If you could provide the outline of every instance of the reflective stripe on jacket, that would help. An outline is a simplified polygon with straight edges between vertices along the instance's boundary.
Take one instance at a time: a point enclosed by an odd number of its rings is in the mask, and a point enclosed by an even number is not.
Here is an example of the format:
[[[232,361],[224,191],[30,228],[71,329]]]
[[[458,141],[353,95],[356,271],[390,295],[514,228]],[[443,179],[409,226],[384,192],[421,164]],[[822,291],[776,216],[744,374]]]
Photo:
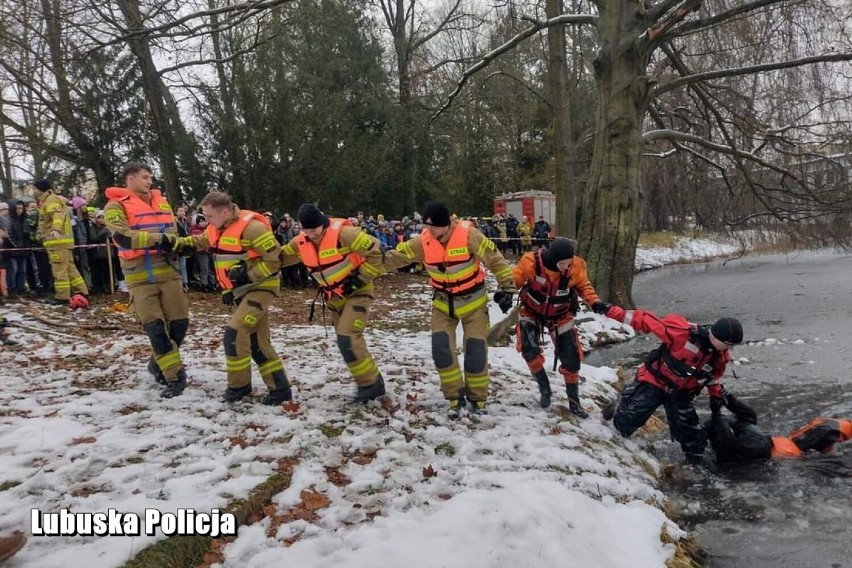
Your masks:
[[[342,227],[352,225],[347,219],[332,218],[322,237],[319,248],[305,235],[301,233],[297,240],[298,247],[301,260],[318,284],[326,293],[327,298],[333,295],[343,296],[341,282],[359,268],[364,263],[364,258],[357,254],[352,253],[349,247],[340,247],[339,238]]]
[[[210,245],[210,251],[213,255],[214,267],[217,280],[224,291],[235,288],[232,282],[228,277],[228,271],[242,260],[248,262],[260,258],[260,254],[254,249],[251,241],[243,238],[246,227],[253,220],[261,221],[271,232],[271,226],[268,219],[264,216],[252,211],[242,210],[237,218],[233,221],[221,232],[211,224],[206,227],[206,236]]]
[[[421,238],[424,254],[423,264],[430,277],[430,283],[436,290],[447,293],[452,296],[468,294],[483,286],[485,279],[485,273],[478,258],[473,255],[469,249],[468,241],[471,225],[470,221],[461,221],[455,226],[445,247],[425,229],[421,234]]]
[[[107,189],[105,193],[107,198],[121,203],[126,215],[129,228],[140,233],[159,234],[167,232],[175,223],[171,207],[159,190],[150,190],[151,202],[147,203],[129,189],[112,187]],[[162,254],[153,248],[159,241],[149,247],[145,247],[144,237],[139,240],[140,248],[129,249],[120,247],[118,243],[114,238],[120,258],[127,260],[143,257],[150,258],[151,254]]]

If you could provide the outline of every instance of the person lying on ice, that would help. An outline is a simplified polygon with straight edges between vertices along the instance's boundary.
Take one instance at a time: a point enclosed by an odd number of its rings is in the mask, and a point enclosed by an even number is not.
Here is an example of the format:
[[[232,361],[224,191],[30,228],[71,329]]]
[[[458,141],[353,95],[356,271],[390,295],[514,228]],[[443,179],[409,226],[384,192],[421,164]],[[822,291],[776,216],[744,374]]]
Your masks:
[[[757,423],[757,415],[750,407],[738,400],[722,386],[722,377],[730,358],[729,349],[743,341],[743,330],[739,320],[725,316],[710,326],[702,326],[688,321],[680,314],[670,314],[661,318],[652,312],[644,310],[625,310],[618,306],[606,306],[605,314],[609,317],[632,326],[637,332],[652,333],[660,339],[661,345],[650,352],[645,361],[638,369],[635,380],[623,390],[619,401],[613,401],[604,408],[603,414],[605,419],[612,417],[614,426],[622,436],[628,437],[644,424],[660,405],[664,407],[672,439],[679,442],[689,463],[700,463],[707,444],[707,434],[700,424],[693,402],[694,398],[706,387],[711,401],[711,408],[724,405],[741,419],[753,423]]]
[[[753,424],[733,416],[723,416],[718,409],[704,427],[706,431],[717,462],[721,464],[737,464],[776,458],[796,458],[801,457],[812,451],[823,453],[831,453],[837,445],[852,439],[852,419],[815,418],[803,427],[792,432],[787,436],[769,436]]]

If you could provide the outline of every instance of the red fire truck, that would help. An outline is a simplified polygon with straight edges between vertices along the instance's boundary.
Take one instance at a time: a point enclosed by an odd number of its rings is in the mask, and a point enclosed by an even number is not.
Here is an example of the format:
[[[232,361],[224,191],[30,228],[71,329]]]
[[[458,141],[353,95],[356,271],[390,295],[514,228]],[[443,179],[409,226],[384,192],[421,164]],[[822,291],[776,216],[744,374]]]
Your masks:
[[[551,225],[551,237],[554,233],[556,210],[556,196],[551,192],[539,190],[531,190],[500,195],[493,199],[494,214],[507,215],[511,213],[519,220],[525,215],[531,225],[535,225],[541,215]]]

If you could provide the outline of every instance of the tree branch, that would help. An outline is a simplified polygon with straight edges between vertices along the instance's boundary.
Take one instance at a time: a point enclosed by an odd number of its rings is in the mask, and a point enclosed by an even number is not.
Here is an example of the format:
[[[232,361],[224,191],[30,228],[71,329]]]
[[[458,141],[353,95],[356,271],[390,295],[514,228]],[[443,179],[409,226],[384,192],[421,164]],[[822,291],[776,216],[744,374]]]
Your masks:
[[[536,22],[531,26],[515,35],[506,42],[483,56],[481,60],[463,73],[455,89],[448,97],[444,104],[430,117],[430,123],[434,122],[439,116],[451,106],[454,100],[461,92],[464,86],[473,75],[485,68],[496,58],[512,49],[523,41],[540,31],[556,25],[577,24],[583,24],[592,25],[596,24],[598,18],[592,15],[582,14],[563,14],[554,18]]]
[[[654,88],[653,97],[657,96],[685,85],[721,78],[752,74],[768,71],[802,66],[817,63],[826,62],[847,61],[852,60],[852,51],[842,53],[831,53],[778,62],[699,73],[684,76],[666,83],[661,84]]]

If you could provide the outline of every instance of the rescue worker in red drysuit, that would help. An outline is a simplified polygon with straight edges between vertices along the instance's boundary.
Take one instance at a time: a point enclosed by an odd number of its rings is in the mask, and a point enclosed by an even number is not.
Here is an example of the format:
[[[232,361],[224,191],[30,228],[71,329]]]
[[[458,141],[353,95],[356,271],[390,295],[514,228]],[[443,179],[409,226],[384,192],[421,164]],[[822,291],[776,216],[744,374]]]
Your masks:
[[[625,388],[612,417],[614,426],[624,437],[628,437],[644,424],[660,405],[664,406],[672,439],[679,441],[689,463],[700,463],[707,444],[707,432],[701,426],[692,400],[706,387],[710,398],[711,410],[726,407],[741,419],[753,423],[757,423],[757,415],[751,408],[737,399],[722,386],[722,377],[730,358],[729,349],[743,341],[743,329],[738,319],[723,317],[711,326],[701,326],[686,320],[681,314],[670,314],[661,318],[652,312],[644,310],[625,310],[618,306],[601,306],[608,317],[630,325],[639,333],[652,333],[661,340],[660,346],[652,351],[638,370],[635,381]],[[612,411],[604,408],[604,418],[608,418]]]

